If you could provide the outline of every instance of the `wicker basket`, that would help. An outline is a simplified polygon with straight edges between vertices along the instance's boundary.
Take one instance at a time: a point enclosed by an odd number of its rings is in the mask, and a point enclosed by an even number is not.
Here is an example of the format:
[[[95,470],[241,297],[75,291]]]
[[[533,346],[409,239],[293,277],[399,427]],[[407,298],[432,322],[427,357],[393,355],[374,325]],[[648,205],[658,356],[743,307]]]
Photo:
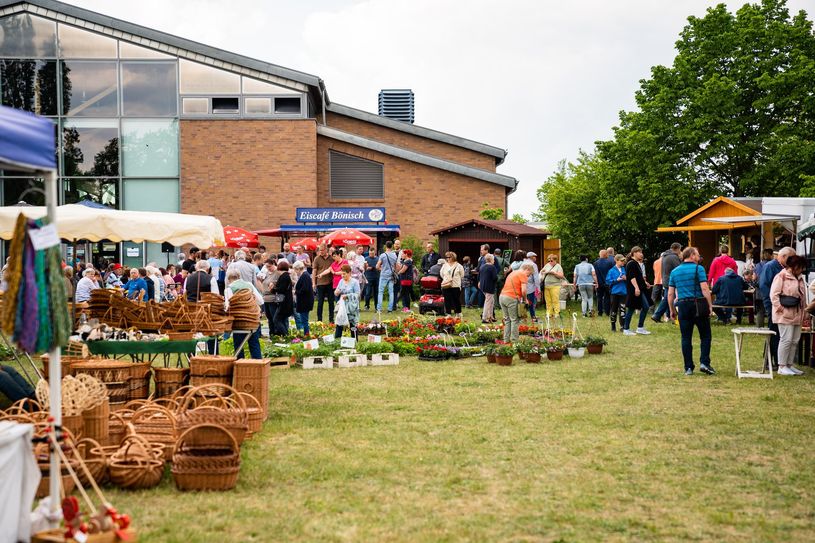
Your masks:
[[[108,476],[107,461],[107,456],[98,441],[90,438],[84,438],[77,443],[77,448],[83,452],[83,461],[90,475],[97,484],[101,484],[106,481]],[[79,481],[85,486],[89,485],[88,475],[80,466],[76,471]]]
[[[109,421],[109,430],[107,438],[99,441],[101,443],[107,445],[113,445],[118,446],[125,437],[127,430],[127,424],[134,414],[134,411],[124,408],[117,411],[111,411]]]
[[[70,415],[65,415],[63,412],[62,421],[62,426],[72,432],[74,436],[78,438],[82,436],[84,432],[84,420],[82,414]]]
[[[248,428],[248,415],[244,399],[231,387],[227,385],[205,385],[191,388],[180,404],[177,420],[177,430],[181,433],[194,426],[205,425],[214,425],[222,427],[227,430],[238,444],[242,443]],[[205,428],[200,431],[190,434],[187,438],[190,445],[200,448],[223,448],[228,447],[230,442],[224,439],[222,432]]]
[[[163,407],[156,405],[139,408],[134,414],[130,422],[135,429],[136,433],[143,437],[151,443],[158,443],[164,446],[163,457],[166,462],[171,460],[173,452],[173,448],[177,440],[176,425],[176,419],[172,412]]]
[[[99,380],[106,384],[125,383],[130,379],[133,364],[129,362],[102,358],[84,360],[81,362],[77,362],[72,365],[72,369],[74,373],[87,373],[95,377]]]
[[[110,403],[107,396],[101,403],[94,407],[83,412],[82,415],[84,426],[84,436],[100,442],[106,440],[109,433]]]
[[[227,376],[231,378],[235,361],[235,357],[214,355],[201,355],[191,357],[190,362],[190,372],[192,376],[201,376],[212,375]]]
[[[49,495],[50,477],[48,471],[44,471],[36,491],[35,499],[42,499]],[[73,491],[75,487],[75,481],[67,471],[61,475],[62,481],[62,486],[66,495]]]
[[[62,377],[69,375],[73,375],[73,364],[87,361],[87,357],[63,355],[60,358],[61,371]],[[45,354],[41,356],[42,364],[42,375],[44,379],[48,380],[49,376],[49,356]]]
[[[132,364],[129,383],[130,397],[131,400],[140,399],[146,399],[149,395],[151,371],[150,373],[151,362],[140,362]]]
[[[172,472],[177,488],[182,491],[191,490],[228,490],[234,488],[236,484],[240,466],[240,450],[239,445],[230,431],[221,426],[214,424],[204,424],[191,427],[181,434],[174,448]],[[195,446],[192,437],[196,435],[219,435],[227,444],[226,448],[216,449],[200,449]]]
[[[210,369],[201,374],[190,374],[190,386],[197,387],[208,385],[232,385],[232,377],[227,375],[221,375],[216,373],[216,370]]]
[[[253,395],[241,392],[237,392],[239,396],[242,397],[246,405],[247,418],[248,426],[246,438],[250,438],[255,433],[260,431],[265,418],[264,413],[259,402]]]
[[[147,440],[140,436],[132,434],[125,437],[119,450],[110,457],[109,468],[110,479],[113,484],[128,489],[145,489],[155,487],[160,483],[164,469],[164,462],[155,456],[153,448]]]
[[[252,360],[245,359],[236,361],[233,372],[233,381],[232,385],[237,391],[250,394],[256,399],[263,411],[264,419],[268,413],[268,392],[271,363],[270,359]]]
[[[189,383],[190,370],[187,368],[161,368],[157,367],[153,368],[155,387],[155,397],[162,398],[171,396],[176,390]]]

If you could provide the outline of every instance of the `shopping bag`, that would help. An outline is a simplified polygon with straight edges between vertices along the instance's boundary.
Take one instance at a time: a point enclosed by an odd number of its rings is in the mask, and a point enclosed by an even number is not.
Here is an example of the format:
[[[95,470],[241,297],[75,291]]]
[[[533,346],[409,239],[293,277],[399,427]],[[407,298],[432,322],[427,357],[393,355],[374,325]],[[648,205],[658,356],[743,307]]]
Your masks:
[[[335,321],[336,326],[349,326],[349,321],[346,306],[345,300],[341,298],[337,304],[336,308]]]

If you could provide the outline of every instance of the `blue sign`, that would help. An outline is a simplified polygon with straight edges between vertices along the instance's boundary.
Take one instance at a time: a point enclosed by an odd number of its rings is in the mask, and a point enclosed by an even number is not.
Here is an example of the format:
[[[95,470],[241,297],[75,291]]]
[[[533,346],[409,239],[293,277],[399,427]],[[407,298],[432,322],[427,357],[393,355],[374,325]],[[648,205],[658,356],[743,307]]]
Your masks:
[[[364,222],[376,223],[385,221],[385,207],[377,207],[375,208],[296,208],[296,222],[336,223],[339,222],[355,222],[357,223]]]

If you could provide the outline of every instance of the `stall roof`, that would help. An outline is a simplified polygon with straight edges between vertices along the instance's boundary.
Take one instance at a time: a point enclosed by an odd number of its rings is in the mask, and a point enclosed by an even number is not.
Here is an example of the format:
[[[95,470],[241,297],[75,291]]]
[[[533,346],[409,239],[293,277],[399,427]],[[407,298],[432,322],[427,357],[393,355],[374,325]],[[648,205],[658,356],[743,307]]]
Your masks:
[[[399,233],[400,229],[399,225],[381,225],[359,224],[335,224],[333,225],[281,225],[280,228],[256,230],[255,233],[260,236],[273,237],[281,237],[285,235],[303,233],[328,232],[343,228],[349,228],[359,230],[365,232],[394,232]]]
[[[777,215],[761,214],[763,215],[747,216],[723,217],[703,218],[702,221],[726,224],[747,223],[753,224],[754,223],[780,222],[800,220],[800,217],[796,215]]]
[[[492,229],[513,236],[533,236],[546,237],[550,235],[549,231],[514,222],[509,220],[470,219],[470,220],[455,224],[430,232],[431,235],[438,235],[442,233],[469,225],[477,225]]]

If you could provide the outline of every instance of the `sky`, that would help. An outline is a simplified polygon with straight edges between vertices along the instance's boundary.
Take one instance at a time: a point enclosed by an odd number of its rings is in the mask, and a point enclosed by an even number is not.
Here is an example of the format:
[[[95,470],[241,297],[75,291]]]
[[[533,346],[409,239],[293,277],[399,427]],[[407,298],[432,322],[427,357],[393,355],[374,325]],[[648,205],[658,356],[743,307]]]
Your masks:
[[[410,88],[415,92],[416,124],[506,149],[509,155],[497,171],[520,180],[517,191],[509,197],[509,214],[520,213],[529,219],[539,206],[536,191],[562,160],[574,160],[580,150],[592,151],[595,141],[610,138],[620,110],[634,110],[634,93],[654,65],[670,65],[675,55],[674,45],[689,15],[703,16],[706,9],[721,2],[701,0],[322,0],[172,0],[68,0],[71,4],[219,48],[319,76],[324,80],[331,101],[376,113],[380,88]],[[788,0],[791,13],[806,8],[812,20],[812,0]],[[735,0],[724,1],[733,12],[746,2]]]

